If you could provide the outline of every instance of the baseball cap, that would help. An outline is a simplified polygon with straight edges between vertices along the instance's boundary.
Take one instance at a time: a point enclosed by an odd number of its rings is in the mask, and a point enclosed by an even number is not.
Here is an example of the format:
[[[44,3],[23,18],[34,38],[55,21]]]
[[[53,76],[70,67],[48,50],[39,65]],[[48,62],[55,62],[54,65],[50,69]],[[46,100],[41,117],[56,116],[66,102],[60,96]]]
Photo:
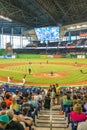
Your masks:
[[[5,114],[6,115],[1,115],[0,118],[0,122],[5,123],[7,124],[9,121],[9,117]]]

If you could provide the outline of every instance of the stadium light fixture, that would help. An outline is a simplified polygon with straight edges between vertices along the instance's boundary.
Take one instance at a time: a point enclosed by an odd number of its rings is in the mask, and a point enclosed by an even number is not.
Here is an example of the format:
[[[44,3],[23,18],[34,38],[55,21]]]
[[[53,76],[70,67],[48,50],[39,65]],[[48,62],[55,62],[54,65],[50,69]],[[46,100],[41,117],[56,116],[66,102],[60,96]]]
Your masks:
[[[0,15],[0,18],[6,20],[10,22],[11,22],[13,21],[9,18],[2,15]]]

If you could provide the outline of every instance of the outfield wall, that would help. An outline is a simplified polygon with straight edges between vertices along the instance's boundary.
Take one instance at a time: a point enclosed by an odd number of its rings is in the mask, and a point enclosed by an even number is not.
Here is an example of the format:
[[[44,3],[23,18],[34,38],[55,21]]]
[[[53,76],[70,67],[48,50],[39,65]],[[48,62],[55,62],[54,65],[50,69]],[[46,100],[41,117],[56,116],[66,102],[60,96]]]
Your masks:
[[[81,53],[77,54],[72,53],[74,54],[67,53],[63,54],[62,53],[58,54],[52,54],[53,55],[50,54],[46,54],[48,55],[44,54],[35,54],[36,52],[36,50],[30,50],[34,52],[32,53],[31,51],[29,54],[28,50],[26,50],[24,51],[28,53],[23,53],[24,49],[20,50],[22,49],[18,49],[18,52],[16,52],[16,58],[83,58],[81,59],[86,58],[87,58],[87,54],[86,53],[80,54]],[[4,49],[0,49],[0,58],[12,58],[12,56],[7,55],[3,55],[4,51]],[[15,55],[15,51],[14,49],[14,53]],[[56,53],[56,51],[54,52]],[[41,51],[41,50],[40,49],[40,51]],[[59,50],[58,51],[59,53]],[[42,52],[43,52],[43,51],[42,50]]]
[[[66,58],[74,58],[83,59],[87,58],[87,54],[68,54],[67,53]]]
[[[0,49],[0,56],[2,56],[4,52],[4,49]]]
[[[16,54],[16,57],[19,58],[40,58],[41,55],[39,54]]]
[[[30,59],[35,58],[44,58],[42,59],[47,58],[60,58],[62,56],[60,55],[47,55],[35,54],[16,54],[16,57],[19,58],[30,58],[28,59],[32,58]]]
[[[87,58],[87,55],[80,55],[82,54],[78,55],[77,54],[73,55],[71,54],[63,55],[56,55],[58,54],[54,55],[47,55],[33,54],[17,54],[15,55],[4,55],[0,56],[0,59],[9,59],[14,58],[18,58],[22,59],[20,58],[26,59],[39,58],[45,59],[46,58],[74,58],[83,59]]]
[[[16,54],[16,57],[19,58],[30,58],[28,59],[32,58],[30,59],[35,58],[76,58],[83,59],[87,58],[87,54],[81,54],[83,55],[79,54],[71,54],[61,55],[55,54],[57,55],[48,55],[34,54]]]

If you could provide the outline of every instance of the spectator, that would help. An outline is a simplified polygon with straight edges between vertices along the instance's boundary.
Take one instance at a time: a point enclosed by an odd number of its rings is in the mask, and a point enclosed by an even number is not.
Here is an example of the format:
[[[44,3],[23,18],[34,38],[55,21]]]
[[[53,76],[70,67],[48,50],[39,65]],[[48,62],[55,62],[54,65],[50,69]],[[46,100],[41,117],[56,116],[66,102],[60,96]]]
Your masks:
[[[29,98],[24,97],[23,102],[23,104],[21,106],[22,111],[25,107],[26,108],[28,109],[28,116],[31,116],[33,111],[34,111],[34,108],[32,104],[29,104],[28,99]]]
[[[1,109],[3,110],[0,111],[0,115],[5,114],[6,114],[7,109],[6,102],[3,101],[1,104]]]
[[[33,119],[32,118],[28,116],[28,110],[29,109],[25,108],[22,110],[22,114],[18,115],[23,119],[22,121],[27,125],[32,125]]]
[[[53,105],[55,105],[55,99],[56,95],[55,90],[53,85],[52,92],[52,96],[51,94],[52,98]]]
[[[13,130],[24,130],[24,128],[22,124],[18,122],[13,120],[14,114],[15,113],[11,110],[10,109],[7,113],[8,116],[10,120],[9,124],[6,126],[6,129],[10,130],[8,129]]]
[[[3,96],[5,95],[2,96],[1,94],[3,94],[3,93],[0,93],[0,95],[0,106],[3,101]]]
[[[87,120],[83,122],[82,122],[78,125],[77,130],[87,130]]]
[[[12,102],[10,98],[10,95],[8,94],[7,93],[5,98],[4,99],[5,103],[6,101],[6,106],[9,108]]]
[[[67,115],[71,110],[73,104],[72,99],[71,100],[69,93],[67,96],[67,99],[64,99],[63,102],[63,112],[64,110],[66,117]]]
[[[83,110],[87,115],[87,95],[84,95],[84,100],[83,98],[84,102],[83,106]]]
[[[42,100],[42,95],[38,92],[37,91],[34,95],[34,99],[38,104],[40,100],[41,102]]]
[[[34,96],[30,96],[29,99],[29,104],[32,104],[34,108],[37,108],[38,106],[38,104],[36,100],[34,100]]]
[[[60,88],[58,84],[57,83],[55,84],[56,88],[56,95],[57,103],[59,106],[60,102]]]
[[[73,106],[78,103],[77,96],[75,95],[73,95]]]
[[[6,127],[9,122],[9,117],[6,115],[1,115],[0,118],[0,130],[5,130]],[[10,129],[9,128],[9,130],[10,130]]]
[[[16,98],[13,98],[12,100],[12,104],[10,105],[10,109],[12,109],[13,110],[15,114],[19,114],[20,110],[21,109],[19,104],[17,104]]]
[[[50,94],[48,92],[46,97],[45,95],[45,97],[44,108],[46,109],[50,109],[50,105],[51,101]]]
[[[73,104],[72,98],[71,100],[69,93],[67,96],[67,97],[68,98],[63,100],[63,105],[68,105],[72,106]]]
[[[82,112],[82,108],[80,104],[75,104],[73,108],[73,110],[74,111],[70,112],[71,121],[82,121],[86,120],[86,115]]]
[[[52,85],[50,83],[50,86],[48,90],[48,92],[51,96],[52,92]],[[47,94],[47,93],[46,92],[46,94]]]
[[[83,101],[83,94],[78,94],[77,99],[78,103],[82,105],[84,104]]]

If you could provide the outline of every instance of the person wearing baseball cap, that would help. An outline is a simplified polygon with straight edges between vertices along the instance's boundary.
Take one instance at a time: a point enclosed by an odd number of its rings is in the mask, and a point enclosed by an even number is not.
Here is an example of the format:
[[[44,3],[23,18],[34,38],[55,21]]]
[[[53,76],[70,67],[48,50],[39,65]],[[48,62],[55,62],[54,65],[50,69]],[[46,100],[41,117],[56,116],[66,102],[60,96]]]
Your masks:
[[[0,115],[0,130],[4,130],[9,122],[10,120],[9,119],[9,115],[8,117],[5,113],[5,115]]]

